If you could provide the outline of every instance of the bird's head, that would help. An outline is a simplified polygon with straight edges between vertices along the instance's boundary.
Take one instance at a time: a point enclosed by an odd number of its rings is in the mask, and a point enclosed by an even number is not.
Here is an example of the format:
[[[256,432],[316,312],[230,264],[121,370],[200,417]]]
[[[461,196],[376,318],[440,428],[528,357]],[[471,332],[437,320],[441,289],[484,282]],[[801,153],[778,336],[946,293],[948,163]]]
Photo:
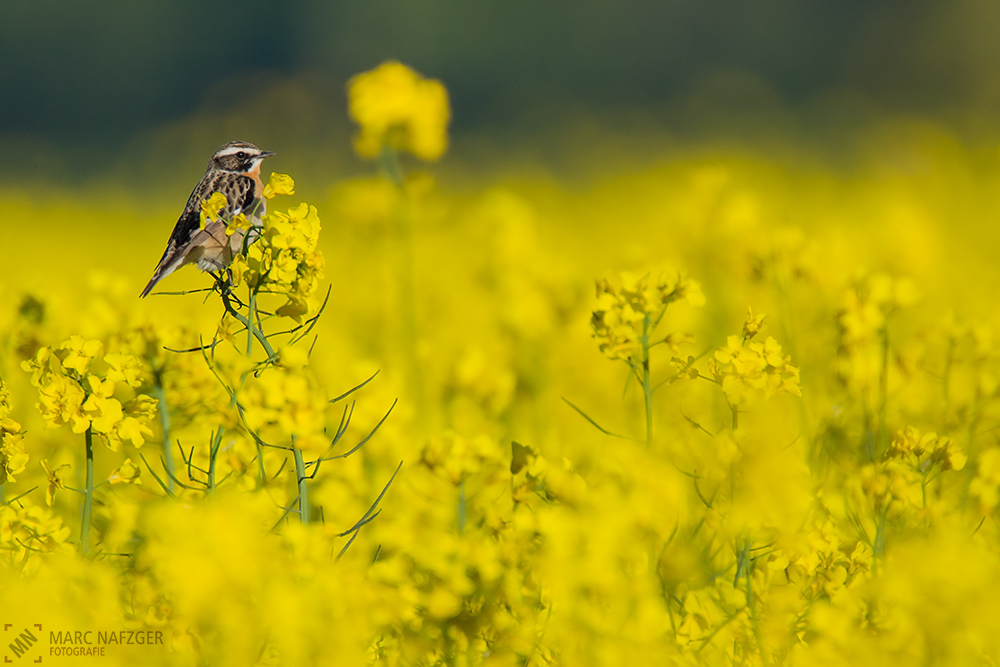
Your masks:
[[[276,153],[268,151],[263,151],[251,143],[240,141],[235,141],[226,144],[217,150],[212,157],[208,169],[217,169],[232,173],[243,174],[251,172],[258,168],[262,160]]]

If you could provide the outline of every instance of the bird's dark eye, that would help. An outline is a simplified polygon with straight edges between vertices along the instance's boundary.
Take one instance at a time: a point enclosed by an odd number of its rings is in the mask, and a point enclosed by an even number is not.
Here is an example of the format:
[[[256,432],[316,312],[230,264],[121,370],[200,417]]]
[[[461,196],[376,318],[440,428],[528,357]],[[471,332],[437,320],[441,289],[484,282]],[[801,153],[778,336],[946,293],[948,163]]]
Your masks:
[[[241,160],[242,160],[246,159],[247,155],[245,152],[241,151],[236,154],[236,156]]]

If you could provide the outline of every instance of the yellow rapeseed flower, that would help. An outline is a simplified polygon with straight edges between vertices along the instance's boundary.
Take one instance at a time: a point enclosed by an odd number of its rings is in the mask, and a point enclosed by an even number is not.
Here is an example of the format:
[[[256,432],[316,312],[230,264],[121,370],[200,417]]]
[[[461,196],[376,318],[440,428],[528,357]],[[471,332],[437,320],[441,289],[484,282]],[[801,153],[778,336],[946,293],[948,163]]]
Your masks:
[[[238,213],[228,224],[225,231],[227,236],[232,236],[235,232],[240,231],[245,232],[249,230],[251,226],[250,222],[243,213]]]
[[[70,528],[64,525],[61,518],[54,515],[48,508],[32,504],[11,504],[0,506],[0,549],[16,558],[21,559],[33,552],[51,552],[63,546],[70,535]]]
[[[4,382],[0,378],[0,484],[16,481],[14,476],[23,471],[27,465],[28,457],[24,449],[23,442],[24,432],[20,424],[9,417],[10,409],[8,401],[8,390]]]
[[[125,439],[138,446],[144,442],[144,436],[152,436],[152,431],[145,425],[155,416],[157,400],[138,393],[123,407],[122,398],[115,395],[120,386],[138,387],[142,382],[143,369],[141,360],[125,352],[104,355],[106,370],[102,373],[90,372],[91,364],[98,356],[104,345],[100,340],[71,336],[57,348],[65,355],[61,358],[50,348],[39,349],[34,358],[22,362],[22,368],[32,374],[31,382],[38,389],[39,401],[36,405],[48,428],[55,428],[68,423],[74,433],[85,433],[88,429],[103,436],[107,445],[114,452]]]
[[[48,428],[56,428],[63,424],[70,424],[74,432],[83,433],[89,425],[90,421],[82,411],[83,404],[86,399],[86,394],[78,382],[66,376],[52,374],[47,377],[47,382],[38,385],[39,401],[36,405],[41,413]]]
[[[976,475],[970,483],[969,488],[970,494],[979,498],[982,511],[986,514],[992,514],[1000,503],[1000,447],[990,447],[979,456],[978,465]]]
[[[750,340],[762,330],[764,321],[766,319],[766,315],[762,314],[755,317],[751,307],[748,307],[747,317],[743,325],[742,334],[744,341]]]
[[[92,339],[86,339],[78,335],[72,335],[69,339],[61,344],[60,349],[69,351],[62,361],[63,368],[76,371],[81,376],[86,374],[91,362],[100,352],[103,346],[100,340]]]
[[[8,418],[0,419],[0,484],[16,481],[15,475],[19,474],[25,470],[29,458],[23,447],[23,431],[18,423]]]
[[[270,199],[278,195],[293,195],[295,191],[294,189],[295,185],[292,177],[286,174],[272,173],[270,176],[269,181],[265,186],[263,194],[265,198]]]
[[[200,203],[200,228],[205,229],[207,222],[217,220],[221,212],[226,206],[228,202],[226,196],[219,192],[214,192],[208,199],[204,200]]]
[[[362,157],[375,158],[385,146],[398,151],[408,152],[421,159],[431,161],[440,158],[448,148],[447,126],[450,119],[450,108],[446,89],[440,81],[425,78],[410,68],[396,61],[388,61],[373,70],[355,76],[348,83],[349,115],[360,125],[360,131],[355,140],[355,150]]]
[[[140,385],[142,381],[143,368],[139,359],[131,355],[123,354],[105,354],[104,361],[110,366],[107,375],[108,380],[124,383],[131,387],[136,387]]]
[[[301,321],[302,317],[318,308],[317,292],[324,265],[323,255],[317,249],[321,225],[316,207],[303,203],[286,210],[269,213],[266,219],[261,239],[250,247],[246,257],[235,261],[230,268],[236,285],[246,283],[253,287],[284,296],[288,301],[277,309],[277,314]]]
[[[762,343],[745,343],[741,336],[728,336],[726,346],[717,350],[709,363],[710,370],[721,387],[731,405],[743,405],[757,395],[768,397],[776,393],[789,393],[801,396],[799,384],[799,369],[790,363],[790,356],[782,354],[782,347],[770,336]]]
[[[47,459],[42,459],[40,463],[45,473],[48,484],[46,490],[46,505],[51,506],[54,504],[55,492],[66,488],[62,478],[63,471],[69,468],[69,464],[62,464],[53,468],[50,465]]]
[[[140,474],[142,470],[134,464],[130,458],[126,458],[122,465],[111,473],[107,481],[112,484],[126,483],[131,484],[141,484]]]
[[[656,326],[671,303],[685,301],[695,307],[703,307],[705,300],[700,284],[682,274],[639,275],[629,272],[620,272],[617,282],[602,278],[596,281],[597,302],[592,313],[591,322],[593,337],[598,339],[600,348],[610,359],[637,360],[641,355],[641,337],[645,331],[648,336]]]

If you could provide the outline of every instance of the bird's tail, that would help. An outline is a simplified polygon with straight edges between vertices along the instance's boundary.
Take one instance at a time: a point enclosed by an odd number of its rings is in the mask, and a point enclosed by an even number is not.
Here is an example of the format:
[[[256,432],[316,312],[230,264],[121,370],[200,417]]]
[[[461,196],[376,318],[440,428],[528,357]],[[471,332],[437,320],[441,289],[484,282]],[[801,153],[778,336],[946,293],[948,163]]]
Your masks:
[[[149,282],[142,291],[139,298],[144,298],[150,293],[153,288],[160,280],[163,276],[160,270],[157,270]]]
[[[183,264],[184,256],[180,255],[176,252],[165,253],[155,270],[152,277],[140,294],[140,298],[146,297],[158,282],[176,270]]]
[[[146,297],[158,282],[186,264],[195,263],[204,271],[224,268],[230,264],[244,236],[243,232],[234,233],[231,238],[225,232],[226,224],[220,221],[213,221],[203,229],[195,232],[184,246],[177,248],[173,243],[169,245],[149,282],[140,294],[140,298]]]

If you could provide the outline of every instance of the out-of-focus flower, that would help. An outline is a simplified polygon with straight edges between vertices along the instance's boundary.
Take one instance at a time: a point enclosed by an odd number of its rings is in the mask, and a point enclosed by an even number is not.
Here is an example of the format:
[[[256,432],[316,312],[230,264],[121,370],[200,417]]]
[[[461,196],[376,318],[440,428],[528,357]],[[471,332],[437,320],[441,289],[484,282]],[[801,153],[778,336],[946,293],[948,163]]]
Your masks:
[[[985,514],[993,514],[1000,503],[1000,447],[990,447],[979,456],[976,474],[969,486],[970,493],[979,499],[981,506]]]
[[[755,317],[751,307],[748,307],[748,313],[742,329],[742,336],[744,341],[748,341],[758,334],[762,329],[766,315],[762,314]]]
[[[294,442],[297,448],[310,452],[320,452],[330,444],[324,432],[328,402],[314,378],[304,369],[283,365],[274,367],[247,382],[240,394],[247,424],[256,434],[272,444],[288,446]],[[291,355],[283,350],[283,361],[287,361]]]
[[[10,418],[9,393],[5,383],[0,378],[0,484],[16,481],[15,476],[24,470],[28,461],[28,456],[24,449],[23,443],[24,431],[19,423]]]
[[[106,354],[103,359],[109,366],[107,374],[107,378],[111,381],[124,383],[131,387],[138,387],[142,382],[143,367],[140,361],[137,357],[126,354]]]
[[[141,471],[131,460],[131,458],[126,458],[122,465],[111,473],[107,481],[112,484],[126,483],[131,484],[141,484],[140,475]]]
[[[494,440],[483,434],[472,437],[466,437],[452,431],[430,439],[422,447],[420,463],[448,480],[451,484],[458,485],[469,476],[478,472],[489,466],[498,466],[502,464],[501,451]]]
[[[915,285],[907,278],[894,278],[886,274],[862,274],[844,292],[838,318],[840,341],[837,363],[838,377],[854,392],[865,396],[870,403],[881,382],[888,380],[882,376],[886,369],[884,344],[887,339],[887,322],[892,314],[915,303],[918,297]]]
[[[965,465],[967,458],[964,452],[960,450],[951,438],[940,436],[935,432],[924,433],[912,426],[907,426],[896,435],[885,454],[885,459],[898,458],[907,460],[921,473],[929,472],[932,467],[936,467],[940,470],[961,470]]]
[[[54,515],[49,508],[38,505],[1,505],[0,510],[0,549],[20,559],[31,552],[51,552],[63,547],[70,535],[70,528],[64,525],[61,518]]]
[[[709,363],[710,371],[721,386],[730,404],[734,406],[745,404],[758,394],[768,397],[781,392],[802,396],[799,381],[799,369],[790,363],[790,356],[782,354],[782,347],[770,336],[762,343],[745,343],[740,336],[729,336],[726,346],[716,351]]]
[[[447,149],[447,125],[451,117],[447,92],[441,81],[425,78],[410,68],[396,61],[388,61],[373,70],[355,76],[348,83],[349,115],[360,125],[360,131],[355,140],[355,149],[361,157],[375,158],[384,147],[411,153],[418,158],[429,161],[439,159]]]
[[[886,316],[895,310],[912,305],[918,298],[917,290],[912,281],[904,278],[893,278],[885,274],[873,274],[859,279],[844,292],[843,306],[839,316],[843,346],[848,347],[858,346],[874,339],[884,325]]]
[[[641,352],[641,337],[644,332],[649,335],[660,320],[669,304],[683,300],[696,307],[704,305],[705,300],[699,283],[681,274],[663,274],[654,277],[651,273],[641,276],[623,271],[616,283],[603,278],[596,281],[597,303],[592,313],[591,322],[594,337],[598,339],[600,349],[611,359],[638,360]]]
[[[51,507],[54,503],[55,491],[66,489],[62,476],[65,470],[70,468],[69,464],[62,464],[52,469],[47,459],[42,459],[40,463],[45,473],[48,485],[46,491],[46,504]]]

